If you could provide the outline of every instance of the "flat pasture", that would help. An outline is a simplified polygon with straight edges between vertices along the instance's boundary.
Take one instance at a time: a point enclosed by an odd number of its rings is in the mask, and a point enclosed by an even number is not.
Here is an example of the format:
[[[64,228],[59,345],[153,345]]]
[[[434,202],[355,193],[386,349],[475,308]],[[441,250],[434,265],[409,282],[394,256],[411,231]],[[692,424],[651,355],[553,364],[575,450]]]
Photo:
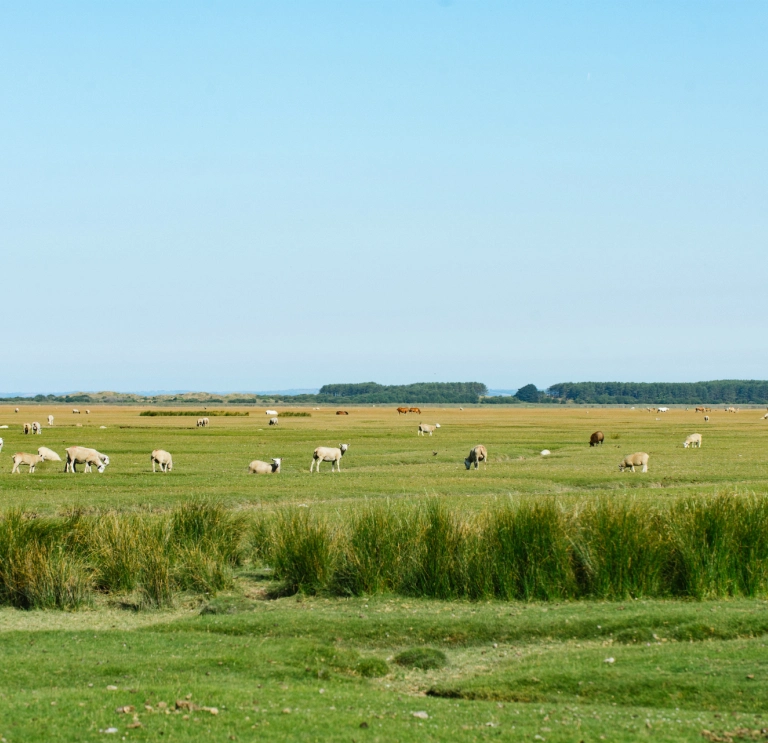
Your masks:
[[[263,408],[232,408],[250,414],[246,417],[211,416],[209,428],[195,428],[196,417],[142,417],[139,407],[90,406],[90,414],[73,415],[69,406],[21,405],[19,414],[10,406],[0,406],[0,434],[6,442],[0,458],[2,505],[52,513],[74,505],[125,508],[141,506],[167,507],[197,496],[213,497],[232,507],[265,507],[304,503],[337,510],[374,498],[408,499],[440,495],[448,504],[470,508],[484,507],[490,499],[518,495],[557,496],[561,498],[631,494],[655,499],[735,490],[762,493],[768,492],[768,421],[762,419],[763,410],[743,409],[734,415],[714,408],[707,424],[700,413],[675,408],[664,414],[626,409],[553,407],[457,408],[424,407],[421,414],[398,415],[394,407],[348,408],[350,416],[336,416],[334,409],[309,410],[311,417],[282,417],[278,426],[270,427]],[[63,475],[63,464],[47,462],[33,474],[11,475],[11,454],[44,445],[64,455],[64,448],[75,444],[92,447],[110,455],[111,463],[104,474]],[[326,462],[319,475],[308,473],[315,446],[333,446],[351,444],[337,475]],[[638,451],[650,453],[649,473],[620,473],[617,465],[624,455]],[[282,457],[282,474],[275,476],[252,476],[246,471],[250,460]],[[174,457],[174,471],[168,475],[152,474],[149,455],[154,448],[168,449]],[[473,445],[483,443],[489,450],[489,465],[467,472],[462,462]],[[702,449],[682,449],[683,439],[694,431],[703,434]],[[23,435],[21,424],[37,420],[45,424],[42,435]],[[442,424],[433,436],[416,436],[419,422]],[[605,443],[592,449],[588,444],[591,432],[603,430]],[[56,418],[52,429],[44,423],[49,412]],[[552,451],[547,458],[538,454],[543,448]]]

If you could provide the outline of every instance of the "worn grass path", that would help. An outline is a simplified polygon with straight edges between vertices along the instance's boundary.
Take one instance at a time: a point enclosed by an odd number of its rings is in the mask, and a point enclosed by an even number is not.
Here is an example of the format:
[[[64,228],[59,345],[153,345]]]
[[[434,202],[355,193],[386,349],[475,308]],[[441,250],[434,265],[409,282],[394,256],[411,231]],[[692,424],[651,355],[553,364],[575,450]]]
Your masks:
[[[543,605],[443,602],[381,598],[368,600],[284,599],[265,602],[254,585],[244,585],[241,592],[215,600],[202,615],[198,606],[145,615],[102,609],[77,614],[0,611],[0,647],[5,665],[0,687],[0,736],[9,741],[196,740],[469,741],[475,740],[616,741],[700,741],[703,729],[719,735],[743,729],[758,731],[768,725],[765,700],[768,693],[768,605],[765,601],[585,603]],[[398,667],[391,658],[403,648],[440,647],[449,659],[445,669],[424,671]],[[358,669],[365,658],[385,659],[390,670],[380,678],[365,678]],[[630,627],[651,631],[649,643],[620,634]],[[218,710],[189,709],[189,704]]]

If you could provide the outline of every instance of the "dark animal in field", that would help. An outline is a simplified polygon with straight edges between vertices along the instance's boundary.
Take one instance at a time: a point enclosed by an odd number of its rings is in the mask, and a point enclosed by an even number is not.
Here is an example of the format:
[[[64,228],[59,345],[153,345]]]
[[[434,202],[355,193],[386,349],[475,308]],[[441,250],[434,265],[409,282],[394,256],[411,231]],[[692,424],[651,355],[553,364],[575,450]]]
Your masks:
[[[346,411],[341,410],[337,411],[336,410],[336,415],[348,415],[350,414]]]
[[[416,413],[421,414],[421,412],[420,408],[416,407],[410,407],[408,410],[408,412],[412,413]]]
[[[596,431],[591,435],[590,440],[590,446],[602,445],[604,441],[604,434],[600,431]]]
[[[397,410],[398,414],[407,414],[409,411],[410,410],[406,407],[398,407]]]

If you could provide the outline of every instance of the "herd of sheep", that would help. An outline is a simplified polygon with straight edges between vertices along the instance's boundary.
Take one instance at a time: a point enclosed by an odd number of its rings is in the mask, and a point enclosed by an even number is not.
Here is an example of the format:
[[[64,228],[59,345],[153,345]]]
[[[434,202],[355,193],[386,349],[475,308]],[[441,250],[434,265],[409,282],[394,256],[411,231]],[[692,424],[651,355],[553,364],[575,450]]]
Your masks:
[[[108,456],[90,448],[74,446],[66,449],[66,462],[64,472],[76,472],[76,464],[83,464],[85,472],[91,472],[93,466],[102,474],[110,461]],[[51,449],[41,446],[34,455],[20,451],[12,456],[13,465],[12,473],[20,473],[20,466],[27,466],[30,473],[34,473],[36,466],[46,461],[62,461],[61,457]],[[340,443],[338,447],[317,447],[313,453],[309,472],[320,471],[320,462],[331,462],[331,472],[340,470],[341,460],[350,445]],[[635,467],[641,467],[643,473],[648,471],[649,453],[637,452],[624,457],[619,466],[620,471],[629,470],[635,473]],[[270,463],[255,459],[249,464],[248,472],[252,474],[280,474],[282,458],[273,458]],[[170,453],[160,448],[151,452],[150,458],[153,474],[158,466],[161,472],[172,472],[173,461]],[[478,445],[472,448],[464,463],[468,471],[473,465],[477,470],[480,463],[489,461],[486,446]],[[683,443],[683,448],[700,448],[702,444],[702,434],[695,433],[688,436]],[[416,435],[432,435],[440,427],[440,423],[432,424],[420,423]],[[22,424],[23,434],[42,434],[42,426],[37,422]],[[605,439],[603,431],[596,431],[590,436],[589,447],[602,445]],[[268,410],[270,426],[278,424],[277,411]],[[209,427],[209,418],[197,418],[196,427]],[[417,408],[398,408],[397,413],[420,412]],[[53,426],[54,416],[50,414],[47,418],[49,427]],[[657,412],[667,412],[669,408],[656,408]],[[696,412],[707,412],[707,408],[697,408]],[[549,450],[542,450],[541,455],[550,455]],[[736,412],[735,408],[728,408],[725,412]],[[0,438],[0,453],[4,439]],[[73,409],[73,414],[78,414],[79,410]]]

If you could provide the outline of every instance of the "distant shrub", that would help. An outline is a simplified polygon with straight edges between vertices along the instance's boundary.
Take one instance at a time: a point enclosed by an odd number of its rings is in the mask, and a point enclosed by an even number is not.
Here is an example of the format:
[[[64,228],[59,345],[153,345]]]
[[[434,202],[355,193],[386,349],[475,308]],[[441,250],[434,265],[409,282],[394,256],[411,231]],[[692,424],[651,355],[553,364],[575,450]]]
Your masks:
[[[280,417],[304,417],[308,418],[311,417],[311,413],[302,411],[296,412],[298,411],[285,411],[280,413]]]
[[[203,410],[148,410],[140,412],[139,417],[228,417],[246,417],[251,414],[246,411]]]

